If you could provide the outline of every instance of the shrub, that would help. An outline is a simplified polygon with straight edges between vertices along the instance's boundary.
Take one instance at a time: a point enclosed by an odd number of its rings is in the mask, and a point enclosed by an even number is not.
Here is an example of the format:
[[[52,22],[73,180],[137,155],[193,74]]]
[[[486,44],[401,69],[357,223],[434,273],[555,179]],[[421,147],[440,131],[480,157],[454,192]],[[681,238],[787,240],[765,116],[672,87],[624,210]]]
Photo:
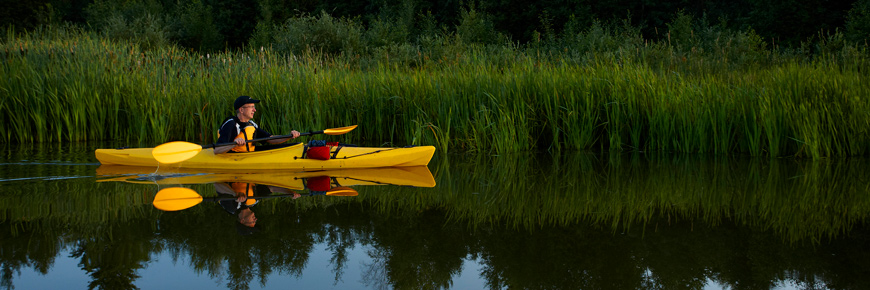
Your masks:
[[[692,16],[684,13],[683,11],[679,11],[673,21],[667,24],[668,30],[667,40],[668,44],[674,48],[679,52],[686,52],[698,48],[698,40],[694,33],[693,20]]]
[[[492,22],[489,16],[483,12],[479,12],[472,6],[460,10],[460,21],[456,28],[456,34],[459,40],[465,43],[472,44],[494,44],[506,42],[506,37],[495,30]]]
[[[248,48],[258,49],[262,47],[271,47],[274,39],[274,35],[276,31],[275,26],[270,24],[266,21],[262,21],[257,24],[248,43]]]
[[[132,21],[136,19],[144,17],[147,15],[161,15],[163,8],[159,3],[153,1],[145,0],[116,1],[100,0],[96,0],[85,8],[86,20],[93,29],[99,31],[114,21],[113,18],[120,18],[127,21]]]
[[[114,40],[127,41],[134,43],[147,50],[166,46],[170,44],[169,33],[169,26],[162,15],[162,6],[155,2],[146,0],[121,2],[97,0],[86,8],[88,22],[95,30],[100,32],[107,37]]]
[[[171,42],[168,37],[168,32],[167,25],[159,16],[147,14],[128,21],[119,15],[112,16],[103,30],[103,34],[107,37],[111,39],[130,42],[136,44],[143,50],[150,50],[169,46]]]
[[[410,27],[401,23],[378,18],[371,23],[369,28],[365,33],[368,45],[375,47],[380,47],[388,45],[395,45],[408,43],[410,32]]]
[[[350,19],[335,18],[324,12],[318,17],[308,16],[289,18],[284,25],[276,28],[272,44],[275,50],[281,53],[300,54],[309,51],[313,51],[329,55],[338,55],[342,53],[350,55],[363,52],[365,47],[363,39],[364,30],[361,25]]]

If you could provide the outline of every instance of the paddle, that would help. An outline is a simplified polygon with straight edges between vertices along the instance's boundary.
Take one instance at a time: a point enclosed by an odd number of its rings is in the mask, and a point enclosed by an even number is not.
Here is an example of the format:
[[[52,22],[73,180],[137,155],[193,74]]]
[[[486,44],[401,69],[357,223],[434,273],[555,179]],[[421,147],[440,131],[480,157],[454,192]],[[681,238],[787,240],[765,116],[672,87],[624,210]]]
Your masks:
[[[325,195],[330,196],[357,196],[358,192],[355,190],[349,187],[336,187],[327,191]]]
[[[158,162],[168,164],[180,162],[190,159],[199,153],[202,149],[211,148],[215,148],[215,152],[225,152],[230,148],[237,146],[235,142],[231,142],[203,145],[181,141],[176,141],[163,144],[156,147],[152,150],[152,155]],[[335,135],[340,135],[349,132],[357,127],[357,125],[328,129],[320,131],[316,131],[301,133],[300,136],[320,134]],[[254,139],[246,142],[254,142],[278,139],[289,138],[293,135],[280,135]]]
[[[206,200],[211,201],[232,200],[236,200],[236,197],[218,197],[204,198],[195,191],[189,188],[181,187],[172,187],[160,190],[156,195],[152,204],[157,209],[165,211],[178,211],[192,207]],[[349,187],[336,187],[326,192],[326,195],[333,196],[357,196],[359,192]],[[274,195],[251,197],[258,199],[272,198],[292,196],[296,194],[282,194],[280,195]]]

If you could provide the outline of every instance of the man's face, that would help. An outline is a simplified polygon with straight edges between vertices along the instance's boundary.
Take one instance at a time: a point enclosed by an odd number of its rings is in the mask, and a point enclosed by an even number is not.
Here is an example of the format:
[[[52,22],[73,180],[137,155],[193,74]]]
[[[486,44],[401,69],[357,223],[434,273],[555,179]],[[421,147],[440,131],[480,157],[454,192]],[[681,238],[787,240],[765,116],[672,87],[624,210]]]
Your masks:
[[[254,227],[256,223],[257,219],[254,214],[254,212],[249,209],[246,209],[239,213],[239,222],[244,225],[248,227]]]
[[[253,119],[254,114],[256,111],[255,105],[253,104],[247,104],[241,107],[240,107],[239,111],[242,117],[249,119]]]

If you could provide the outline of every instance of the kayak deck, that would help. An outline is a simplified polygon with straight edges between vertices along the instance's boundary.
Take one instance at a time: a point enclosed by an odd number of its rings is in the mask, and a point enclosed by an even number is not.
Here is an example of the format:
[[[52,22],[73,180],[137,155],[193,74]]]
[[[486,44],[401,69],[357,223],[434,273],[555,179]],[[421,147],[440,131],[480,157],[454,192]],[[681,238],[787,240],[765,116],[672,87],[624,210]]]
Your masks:
[[[174,164],[159,164],[152,154],[152,148],[108,149],[99,149],[94,153],[102,165],[119,165],[182,168],[222,169],[290,169],[313,170],[352,168],[398,167],[411,166],[424,166],[428,164],[434,154],[435,148],[431,146],[401,147],[390,148],[364,147],[346,147],[340,146],[331,148],[332,158],[328,160],[307,159],[302,157],[306,146],[302,143],[278,149],[251,152],[215,154],[213,149],[204,149],[190,159]]]

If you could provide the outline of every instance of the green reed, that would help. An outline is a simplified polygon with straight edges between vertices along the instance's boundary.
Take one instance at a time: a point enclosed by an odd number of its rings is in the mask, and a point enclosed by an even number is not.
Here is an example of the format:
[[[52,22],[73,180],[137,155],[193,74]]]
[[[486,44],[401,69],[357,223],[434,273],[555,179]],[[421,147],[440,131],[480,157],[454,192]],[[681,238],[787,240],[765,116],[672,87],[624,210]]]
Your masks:
[[[604,54],[578,63],[567,54],[561,56],[513,47],[501,48],[468,46],[463,54],[432,59],[420,53],[419,66],[411,67],[359,59],[354,56],[325,56],[313,52],[301,55],[279,55],[267,49],[200,55],[172,47],[143,51],[135,46],[107,41],[94,35],[67,30],[45,30],[23,35],[7,34],[0,49],[4,54],[1,81],[5,129],[0,137],[6,143],[102,140],[126,140],[131,146],[153,145],[172,140],[214,143],[218,123],[232,114],[231,101],[240,94],[262,99],[256,119],[273,133],[283,134],[293,129],[304,131],[357,124],[361,126],[340,140],[371,145],[435,145],[442,151],[503,153],[533,150],[585,150],[646,151],[787,156],[823,157],[866,155],[870,142],[866,129],[870,124],[870,87],[863,66],[842,65],[842,60],[822,58],[810,61],[778,59],[770,65],[721,69],[735,66],[726,60],[663,53],[661,46],[648,46],[633,53]],[[673,59],[658,63],[649,60],[668,56]],[[848,52],[863,57],[866,48]]]

